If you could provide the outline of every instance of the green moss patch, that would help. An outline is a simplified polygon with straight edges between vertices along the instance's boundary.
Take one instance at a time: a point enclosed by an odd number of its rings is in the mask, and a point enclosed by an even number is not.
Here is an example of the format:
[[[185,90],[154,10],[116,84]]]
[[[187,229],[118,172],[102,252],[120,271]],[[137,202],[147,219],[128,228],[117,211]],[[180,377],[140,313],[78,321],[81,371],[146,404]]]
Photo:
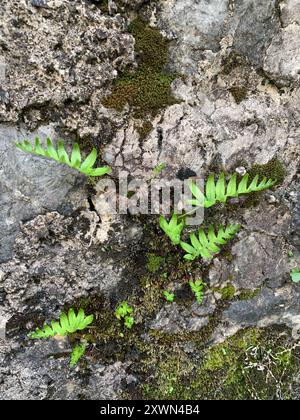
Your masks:
[[[285,177],[286,173],[285,169],[282,163],[275,157],[265,164],[260,165],[258,164],[254,165],[248,172],[250,176],[250,179],[252,179],[257,175],[261,176],[260,177],[260,178],[267,177],[265,178],[276,180],[278,184],[282,183]]]
[[[235,287],[231,284],[229,284],[222,288],[214,288],[213,291],[221,294],[222,296],[222,300],[230,300],[234,298],[236,291]]]
[[[252,299],[258,295],[261,292],[261,288],[258,288],[254,290],[242,289],[239,295],[239,300],[248,300]]]
[[[133,21],[129,27],[129,32],[135,37],[135,49],[138,60],[138,68],[134,71],[127,70],[116,81],[112,91],[111,95],[104,99],[103,104],[108,108],[113,108],[121,112],[128,103],[136,118],[141,118],[148,114],[155,115],[163,108],[177,102],[173,96],[171,90],[171,83],[176,78],[176,74],[169,74],[165,70],[168,60],[168,42],[160,33],[158,29],[149,27],[142,19],[138,18]]]
[[[247,65],[247,61],[240,55],[235,51],[233,50],[225,60],[224,59],[223,68],[221,74],[226,75],[230,75],[233,70],[238,67],[245,66]]]
[[[153,129],[153,124],[149,121],[144,121],[142,125],[137,127],[137,130],[140,135],[140,137],[142,140],[146,138],[151,132]]]
[[[249,182],[257,175],[259,175],[259,179],[262,180],[264,176],[268,179],[277,180],[276,185],[281,184],[284,180],[286,173],[284,165],[275,157],[265,164],[256,164],[251,167],[247,172],[249,173]],[[244,207],[249,207],[258,206],[262,192],[255,192],[248,195],[244,203]]]
[[[229,92],[231,93],[234,98],[236,103],[238,104],[242,102],[245,98],[246,99],[248,91],[247,88],[243,87],[234,86],[230,88],[229,87]]]
[[[155,273],[159,271],[161,267],[163,262],[164,262],[164,258],[160,256],[156,255],[152,253],[148,253],[147,255],[148,261],[147,266],[147,270],[151,273]]]
[[[246,329],[229,338],[223,343],[204,349],[199,349],[196,358],[187,353],[177,344],[172,345],[172,352],[163,346],[155,352],[151,351],[146,357],[151,357],[156,367],[152,374],[141,387],[143,398],[156,399],[166,398],[171,399],[196,400],[207,399],[239,400],[254,399],[262,400],[275,399],[289,399],[293,397],[292,390],[295,385],[293,377],[300,367],[299,360],[299,349],[291,339],[290,333],[286,330],[269,329],[265,330],[253,329]]]

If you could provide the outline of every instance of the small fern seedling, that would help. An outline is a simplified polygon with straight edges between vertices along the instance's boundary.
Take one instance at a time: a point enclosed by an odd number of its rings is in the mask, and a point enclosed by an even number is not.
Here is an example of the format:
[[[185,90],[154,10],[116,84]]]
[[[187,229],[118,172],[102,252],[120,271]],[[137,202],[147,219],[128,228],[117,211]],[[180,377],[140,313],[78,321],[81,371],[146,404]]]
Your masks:
[[[29,333],[29,338],[34,339],[42,339],[52,337],[57,335],[64,336],[83,330],[89,326],[93,321],[94,318],[93,315],[85,316],[84,310],[82,309],[79,310],[77,315],[75,314],[74,309],[71,308],[68,312],[67,316],[64,312],[60,316],[60,322],[51,321],[51,326],[45,324],[42,330],[38,328],[33,332]]]
[[[203,301],[204,295],[204,289],[206,285],[202,279],[199,279],[194,282],[191,280],[190,279],[189,284],[190,286],[192,291],[195,295],[197,301],[200,305]]]
[[[299,283],[300,281],[300,270],[297,268],[295,268],[291,270],[290,275],[291,278],[294,283]]]
[[[171,218],[169,224],[167,221],[164,216],[160,216],[159,223],[161,228],[170,239],[171,241],[174,245],[178,245],[180,243],[181,235],[182,232],[184,228],[184,223],[183,219],[179,224],[178,221],[178,216],[174,213]]]
[[[122,301],[118,306],[115,312],[115,314],[116,318],[120,320],[126,316],[127,315],[132,313],[133,311],[133,310],[129,305],[127,301]]]
[[[87,343],[80,343],[74,347],[71,354],[70,363],[70,367],[74,367],[78,362],[80,358],[84,355],[87,347]]]
[[[125,316],[124,319],[124,324],[127,329],[131,329],[133,326],[135,322],[134,317],[130,316]]]
[[[221,249],[218,245],[222,245],[226,244],[229,240],[233,238],[240,228],[240,225],[229,225],[224,230],[223,226],[218,228],[217,235],[213,226],[210,227],[207,235],[203,229],[200,229],[198,233],[198,238],[193,232],[190,237],[191,244],[186,243],[181,241],[180,244],[181,246],[187,253],[184,258],[191,261],[200,256],[204,259],[207,260],[211,259],[215,254],[219,253]]]
[[[164,291],[163,294],[167,302],[174,302],[175,296],[175,294],[173,293],[167,292],[169,291]]]
[[[57,150],[54,146],[50,138],[46,138],[46,146],[44,149],[40,142],[40,140],[38,137],[35,139],[35,143],[34,147],[28,140],[25,140],[16,144],[16,147],[23,151],[40,156],[50,158],[60,163],[65,164],[74,169],[88,176],[93,177],[98,177],[102,176],[111,172],[111,168],[107,166],[95,168],[93,167],[97,159],[97,150],[94,148],[90,154],[86,158],[82,163],[82,159],[79,145],[76,142],[73,146],[72,152],[70,157],[65,149],[64,145],[62,141],[57,141]]]
[[[211,207],[219,202],[224,203],[230,198],[236,198],[240,195],[264,190],[276,185],[276,180],[268,179],[265,176],[259,183],[259,175],[256,175],[249,185],[249,174],[245,174],[238,184],[237,174],[232,175],[227,183],[225,179],[225,174],[221,173],[216,183],[215,180],[215,175],[211,174],[208,178],[205,187],[205,195],[192,180],[190,183],[190,189],[195,199],[189,200],[188,204],[194,206],[207,208]]]
[[[126,328],[131,329],[133,326],[135,321],[133,315],[132,317],[133,309],[133,308],[129,306],[128,302],[124,301],[118,305],[118,306],[115,312],[115,315],[117,319],[121,320],[123,319],[124,320],[124,324]]]

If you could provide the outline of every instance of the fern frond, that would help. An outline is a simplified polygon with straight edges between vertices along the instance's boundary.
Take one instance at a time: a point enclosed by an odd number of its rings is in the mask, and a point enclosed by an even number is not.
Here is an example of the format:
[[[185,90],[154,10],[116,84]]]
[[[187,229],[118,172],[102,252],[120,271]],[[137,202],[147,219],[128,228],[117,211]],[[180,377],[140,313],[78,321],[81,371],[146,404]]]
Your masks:
[[[85,316],[84,310],[82,309],[79,310],[77,316],[72,308],[68,311],[68,315],[61,313],[59,322],[55,321],[51,321],[51,326],[45,324],[42,330],[38,328],[33,332],[29,334],[29,338],[35,339],[39,339],[51,337],[58,335],[65,336],[69,334],[73,333],[77,331],[83,330],[92,323],[94,318],[93,315]]]
[[[80,358],[84,355],[87,347],[87,345],[86,343],[83,343],[76,345],[73,349],[70,360],[70,367],[74,367],[78,362]]]
[[[174,213],[171,218],[169,224],[167,221],[164,217],[165,216],[160,216],[159,223],[161,228],[171,240],[174,245],[178,245],[180,242],[181,234],[184,227],[184,220],[180,223],[178,223],[178,216]]]
[[[244,175],[239,183],[237,179],[237,174],[232,175],[227,183],[224,173],[221,173],[216,183],[215,180],[215,175],[211,174],[208,178],[205,187],[205,194],[201,191],[193,181],[190,184],[190,189],[195,199],[187,201],[189,204],[195,206],[208,208],[219,202],[224,203],[230,198],[235,198],[241,195],[264,190],[276,185],[276,180],[268,179],[265,177],[259,181],[259,175],[256,175],[253,180],[249,183],[249,174]]]
[[[189,282],[190,287],[192,291],[195,295],[197,301],[200,305],[203,301],[204,297],[204,289],[206,285],[206,283],[201,279],[199,279],[194,282],[191,279]]]
[[[223,245],[227,243],[238,231],[241,225],[230,225],[225,228],[221,227],[220,226],[216,234],[213,226],[209,227],[207,235],[203,229],[200,229],[198,233],[198,238],[193,232],[190,236],[191,243],[189,244],[181,241],[180,243],[181,247],[188,253],[183,257],[188,260],[193,260],[198,257],[202,257],[203,259],[208,260],[212,258],[214,254],[220,253],[220,249],[219,245]]]
[[[73,146],[70,158],[65,148],[63,143],[60,139],[57,143],[57,147],[56,150],[50,138],[46,138],[46,146],[44,149],[40,142],[38,136],[35,140],[35,144],[33,147],[28,140],[25,140],[16,144],[16,147],[23,151],[40,156],[47,157],[56,161],[60,163],[65,164],[71,167],[88,176],[93,176],[91,177],[99,176],[99,177],[111,172],[111,167],[105,167],[95,168],[93,167],[96,161],[97,157],[97,152],[95,148],[92,151],[86,158],[82,163],[82,159],[79,145],[76,142]]]

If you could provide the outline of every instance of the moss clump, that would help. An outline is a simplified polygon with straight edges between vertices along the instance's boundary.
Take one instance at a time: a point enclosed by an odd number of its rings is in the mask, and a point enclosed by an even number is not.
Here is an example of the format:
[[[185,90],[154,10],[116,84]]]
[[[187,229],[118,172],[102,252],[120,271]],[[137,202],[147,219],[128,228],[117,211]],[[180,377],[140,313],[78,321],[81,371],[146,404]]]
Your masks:
[[[141,388],[143,398],[152,399],[180,399],[184,400],[207,399],[241,400],[248,399],[290,399],[294,374],[299,370],[299,350],[290,337],[289,333],[282,329],[278,330],[274,329],[261,330],[253,328],[241,331],[224,342],[206,349],[199,348],[198,357],[194,360],[176,342],[171,346],[172,350],[168,349],[167,344],[151,344],[147,352],[148,369],[153,369],[147,378],[146,383]]]
[[[247,63],[245,59],[236,52],[234,51],[232,51],[228,57],[225,60],[223,64],[223,68],[221,74],[226,75],[230,75],[231,72],[236,68],[241,66],[245,66]]]
[[[262,288],[258,288],[254,290],[249,290],[245,289],[241,290],[240,294],[239,295],[239,300],[249,300],[255,297],[260,293],[261,289]]]
[[[213,291],[221,294],[222,296],[222,300],[232,300],[235,295],[236,291],[235,287],[231,284],[228,284],[228,285],[222,288],[214,288]]]
[[[108,0],[100,0],[100,4],[99,6],[102,12],[105,13],[109,13]]]
[[[229,92],[231,93],[234,98],[236,103],[239,104],[245,99],[246,99],[248,91],[247,88],[243,87],[234,86],[230,88],[229,87]]]
[[[148,261],[147,265],[147,269],[150,273],[154,273],[158,272],[161,267],[162,263],[164,262],[164,258],[160,256],[150,253],[147,254]]]
[[[254,165],[248,172],[249,174],[249,179],[252,180],[258,174],[261,180],[264,177],[270,179],[276,180],[278,184],[282,183],[285,177],[286,173],[285,169],[282,163],[275,157],[265,164],[260,165],[258,164]]]
[[[282,163],[275,157],[265,164],[256,164],[250,168],[247,172],[249,173],[249,182],[257,175],[259,175],[259,179],[262,180],[264,176],[268,179],[276,180],[276,185],[282,183],[285,177],[286,172],[284,167]],[[254,192],[249,194],[246,199],[243,206],[247,208],[248,207],[258,206],[262,192]]]
[[[151,131],[153,130],[153,126],[151,122],[149,121],[145,121],[141,126],[137,127],[137,130],[140,135],[140,137],[142,140],[146,138]]]
[[[129,31],[134,37],[136,42],[135,47],[137,55],[139,61],[137,70],[134,72],[127,71],[116,81],[110,96],[104,99],[103,104],[107,107],[122,111],[127,103],[133,109],[135,117],[141,118],[148,114],[152,115],[156,115],[160,109],[178,102],[172,95],[171,88],[171,83],[177,76],[173,74],[169,74],[164,70],[168,61],[168,41],[163,38],[158,29],[149,27],[142,19],[138,18],[133,21],[129,27]]]

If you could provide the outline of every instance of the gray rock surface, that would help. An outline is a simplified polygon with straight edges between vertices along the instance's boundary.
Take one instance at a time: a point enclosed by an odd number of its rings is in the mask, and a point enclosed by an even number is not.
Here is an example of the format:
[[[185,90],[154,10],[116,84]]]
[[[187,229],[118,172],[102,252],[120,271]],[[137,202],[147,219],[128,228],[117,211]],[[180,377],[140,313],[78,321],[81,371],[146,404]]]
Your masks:
[[[232,335],[241,329],[247,327],[253,327],[264,328],[273,325],[286,325],[291,328],[295,339],[299,339],[300,324],[299,307],[299,293],[298,286],[287,284],[285,286],[273,289],[267,287],[263,289],[259,295],[254,298],[247,301],[233,302],[230,306],[228,310],[224,311],[221,323],[216,329],[211,337],[212,341],[219,342]]]
[[[230,38],[236,51],[249,59],[252,64],[261,65],[264,53],[273,36],[279,28],[280,22],[276,9],[276,0],[270,0],[262,2],[258,0],[245,0],[241,1],[217,0],[197,2],[190,0],[169,0],[162,3],[162,11],[159,18],[169,34],[176,39],[176,47],[172,52],[172,57],[175,61],[177,66],[183,67],[188,74],[197,66],[202,57],[203,51],[208,50],[216,52],[220,49],[221,40],[226,37]]]
[[[281,30],[279,34],[274,37],[267,51],[264,63],[264,69],[271,79],[275,80],[278,85],[282,86],[289,85],[291,81],[299,80],[300,68],[299,44],[298,42],[300,34],[300,27],[298,23],[293,23]]]
[[[78,371],[69,369],[66,355],[69,355],[70,348],[58,349],[56,345],[48,341],[45,343],[36,343],[32,345],[27,344],[25,352],[13,347],[0,343],[0,377],[1,389],[0,400],[44,400],[48,399],[57,400],[111,400],[118,399],[118,393],[124,386],[134,381],[133,377],[126,374],[125,369],[127,367],[119,363],[108,366],[98,364],[90,363],[89,368],[89,374],[82,379]],[[13,354],[8,363],[7,356],[9,353]],[[64,352],[64,356],[57,357]]]
[[[134,231],[130,247],[130,226],[124,235],[127,239],[126,252],[121,248],[122,254],[119,265],[117,261],[118,243],[118,231],[114,231],[114,247],[108,245],[104,246],[93,244],[94,224],[84,216],[66,217],[54,212],[35,218],[21,226],[22,231],[16,238],[13,258],[8,262],[1,265],[2,276],[0,286],[5,297],[2,301],[5,311],[12,316],[18,313],[39,313],[46,317],[51,317],[55,312],[58,316],[65,302],[71,302],[80,297],[86,296],[90,293],[99,294],[113,290],[123,278],[122,274],[126,266],[126,260],[131,251],[136,247],[141,236],[139,231]],[[121,236],[121,243],[125,239]]]
[[[268,203],[266,198],[261,201],[259,213],[252,209],[244,211],[243,217],[240,221],[242,225],[242,230],[239,235],[239,239],[232,247],[231,252],[233,259],[231,262],[225,259],[215,258],[210,269],[210,281],[212,286],[216,287],[220,287],[224,285],[229,281],[238,290],[245,289],[253,291],[271,281],[275,282],[284,281],[285,275],[290,271],[292,267],[288,253],[292,248],[289,242],[289,230],[291,230],[291,219],[289,210],[283,206],[278,206]]]
[[[20,229],[20,222],[29,220],[40,214],[59,209],[63,214],[69,214],[75,209],[83,205],[86,198],[86,182],[85,177],[68,167],[49,160],[33,156],[16,149],[15,145],[16,141],[21,141],[26,138],[34,139],[36,135],[44,140],[46,136],[54,137],[55,133],[51,126],[42,127],[34,133],[11,126],[0,126],[0,212],[0,262],[8,259],[11,255],[13,242]]]
[[[1,17],[0,30],[0,41],[5,49],[6,77],[1,84],[2,89],[9,93],[9,103],[0,103],[0,121],[13,123],[26,122],[31,129],[52,120],[68,133],[82,137],[91,137],[103,141],[105,136],[109,136],[111,129],[107,116],[107,112],[101,104],[101,99],[106,92],[107,83],[118,76],[118,72],[133,62],[133,37],[126,32],[126,21],[119,15],[115,17],[105,16],[95,4],[82,0],[54,1],[51,8],[33,7],[30,2],[17,2],[13,3],[9,0],[3,0],[0,6]]]
[[[281,14],[281,20],[284,26],[294,23],[300,24],[300,5],[298,0],[286,0],[284,1],[279,3],[280,10]]]
[[[209,323],[209,316],[213,314],[215,309],[215,301],[212,295],[205,296],[202,304],[195,303],[189,308],[175,304],[177,303],[166,304],[157,315],[155,320],[151,325],[152,329],[160,330],[166,333],[177,333],[185,331],[199,331]]]

